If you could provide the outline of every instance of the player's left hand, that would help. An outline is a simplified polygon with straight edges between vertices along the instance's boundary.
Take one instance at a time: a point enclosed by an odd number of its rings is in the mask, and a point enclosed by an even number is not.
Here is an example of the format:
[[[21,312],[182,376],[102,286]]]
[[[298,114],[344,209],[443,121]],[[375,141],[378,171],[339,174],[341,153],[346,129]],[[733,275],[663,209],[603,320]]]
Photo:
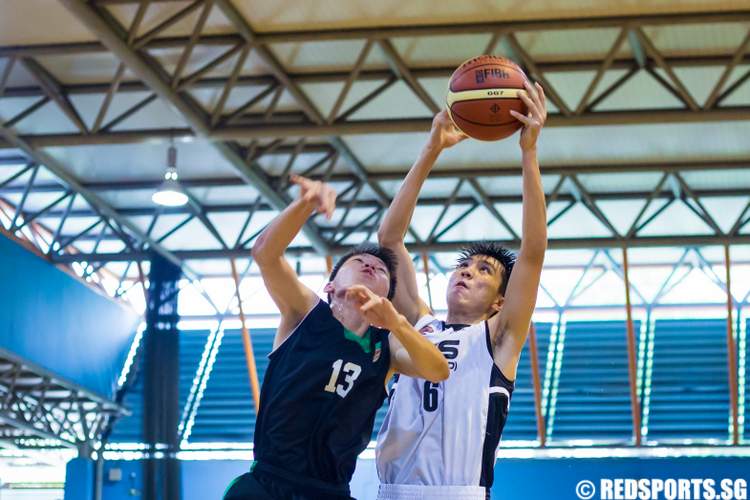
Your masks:
[[[400,316],[389,299],[374,294],[369,288],[362,285],[353,285],[346,290],[345,295],[346,299],[352,301],[357,305],[360,312],[371,325],[384,329],[391,330],[397,328]]]
[[[310,203],[318,213],[323,214],[330,221],[336,206],[336,191],[326,183],[309,179],[298,175],[292,174],[290,177],[290,183],[300,186],[300,193],[299,198],[306,203]]]
[[[450,148],[469,137],[457,128],[450,117],[447,110],[443,109],[433,117],[432,126],[428,143],[440,149]]]
[[[546,99],[542,86],[537,82],[532,86],[530,82],[525,81],[524,85],[526,89],[525,93],[520,91],[519,95],[528,108],[528,114],[524,115],[512,109],[509,113],[524,124],[519,141],[522,151],[528,151],[536,148],[537,139],[546,121],[547,116]]]

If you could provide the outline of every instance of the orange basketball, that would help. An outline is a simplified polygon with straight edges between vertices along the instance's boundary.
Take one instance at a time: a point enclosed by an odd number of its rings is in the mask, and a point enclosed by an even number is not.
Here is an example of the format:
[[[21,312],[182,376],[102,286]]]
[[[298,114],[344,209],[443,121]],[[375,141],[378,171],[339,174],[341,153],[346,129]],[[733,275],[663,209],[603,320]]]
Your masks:
[[[451,76],[447,98],[448,111],[455,125],[466,134],[473,138],[486,141],[492,141],[502,139],[511,135],[524,125],[510,114],[511,109],[523,114],[528,112],[526,105],[519,97],[518,92],[524,89],[524,82],[528,81],[527,77],[516,63],[506,58],[483,55],[468,60],[459,66]]]

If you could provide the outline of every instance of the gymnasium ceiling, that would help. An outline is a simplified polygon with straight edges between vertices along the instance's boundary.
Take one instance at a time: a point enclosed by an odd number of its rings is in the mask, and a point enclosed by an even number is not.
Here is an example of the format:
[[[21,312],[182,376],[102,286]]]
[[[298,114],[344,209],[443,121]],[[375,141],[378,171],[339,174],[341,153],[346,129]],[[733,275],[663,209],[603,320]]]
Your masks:
[[[4,232],[28,241],[55,263],[87,262],[84,275],[106,270],[123,281],[138,275],[132,262],[147,258],[149,248],[184,264],[190,276],[228,273],[228,257],[246,258],[253,239],[269,220],[294,197],[285,180],[290,171],[328,179],[339,190],[339,206],[332,221],[313,217],[294,245],[299,254],[333,254],[374,235],[378,221],[427,136],[432,115],[442,106],[447,80],[458,63],[480,53],[494,53],[513,58],[546,87],[551,113],[539,144],[544,186],[548,194],[550,248],[643,247],[750,243],[750,7],[746,1],[617,2],[545,1],[443,1],[95,0],[5,0],[0,6],[0,213]],[[520,229],[520,155],[516,137],[496,143],[464,142],[443,155],[426,185],[409,234],[413,250],[452,251],[466,241],[492,237],[517,246]],[[178,169],[191,201],[180,209],[157,209],[149,198],[162,179],[169,141],[178,146]]]

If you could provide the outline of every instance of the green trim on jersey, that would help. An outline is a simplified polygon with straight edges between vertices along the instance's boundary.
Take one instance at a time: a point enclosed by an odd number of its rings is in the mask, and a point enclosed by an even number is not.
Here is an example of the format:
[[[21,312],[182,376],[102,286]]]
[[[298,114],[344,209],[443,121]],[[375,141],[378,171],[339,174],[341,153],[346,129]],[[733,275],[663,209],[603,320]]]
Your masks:
[[[371,342],[371,330],[369,327],[367,330],[362,336],[360,336],[348,329],[344,327],[344,335],[346,339],[350,340],[359,344],[365,353],[372,353]]]

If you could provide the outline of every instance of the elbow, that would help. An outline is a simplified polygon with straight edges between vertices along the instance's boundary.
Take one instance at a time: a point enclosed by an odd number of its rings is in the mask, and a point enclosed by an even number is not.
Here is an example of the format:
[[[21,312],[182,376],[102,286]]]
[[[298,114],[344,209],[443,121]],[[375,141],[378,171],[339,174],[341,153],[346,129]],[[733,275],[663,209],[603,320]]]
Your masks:
[[[382,247],[388,248],[392,247],[397,244],[400,243],[401,239],[398,234],[394,234],[394,232],[388,230],[381,227],[378,231],[377,236],[378,240],[378,244]]]
[[[447,360],[441,355],[441,361],[434,366],[430,371],[430,373],[424,374],[424,378],[429,381],[435,383],[439,383],[449,378],[450,372],[449,366]]]
[[[519,257],[523,256],[524,260],[540,265],[543,264],[548,244],[546,232],[533,239],[526,239],[523,243],[519,253]]]
[[[539,266],[542,266],[544,262],[546,251],[546,243],[545,245],[541,245],[537,248],[535,248],[528,252],[524,254],[527,261]]]
[[[261,234],[253,245],[251,251],[251,255],[254,261],[258,266],[262,266],[267,263],[271,258],[269,250],[267,245],[266,240],[265,234]]]

